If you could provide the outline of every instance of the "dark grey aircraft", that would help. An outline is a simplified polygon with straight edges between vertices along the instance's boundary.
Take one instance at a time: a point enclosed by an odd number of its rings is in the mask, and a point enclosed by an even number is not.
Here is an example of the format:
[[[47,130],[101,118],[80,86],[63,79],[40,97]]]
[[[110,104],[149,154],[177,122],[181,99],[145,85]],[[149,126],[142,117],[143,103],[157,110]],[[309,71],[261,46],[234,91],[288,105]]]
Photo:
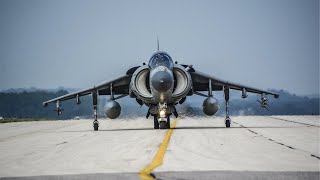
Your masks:
[[[127,71],[125,75],[114,79],[110,81],[103,82],[90,88],[67,94],[42,103],[45,107],[50,103],[56,103],[56,110],[59,116],[62,113],[61,102],[75,97],[77,105],[81,103],[80,96],[92,95],[93,101],[93,105],[94,119],[93,124],[94,130],[98,130],[99,124],[97,118],[97,95],[109,95],[110,99],[106,105],[106,114],[108,118],[113,119],[119,117],[121,110],[121,106],[116,100],[124,97],[128,95],[132,98],[135,98],[138,104],[149,107],[146,117],[147,119],[151,114],[154,118],[154,129],[165,129],[170,128],[170,115],[178,116],[175,106],[184,102],[187,96],[198,95],[206,97],[202,106],[204,114],[211,116],[215,114],[220,109],[217,99],[213,97],[213,91],[223,91],[226,104],[226,116],[225,123],[226,127],[230,127],[231,121],[229,117],[229,90],[232,89],[242,91],[242,98],[247,98],[247,92],[260,94],[264,99],[266,95],[273,95],[276,99],[280,96],[274,93],[222,80],[215,77],[200,72],[189,65],[174,63],[169,54],[163,51],[159,51],[159,42],[158,45],[158,51],[153,54],[150,59],[148,65],[144,64],[140,66],[133,67]],[[207,94],[200,93],[207,90]]]

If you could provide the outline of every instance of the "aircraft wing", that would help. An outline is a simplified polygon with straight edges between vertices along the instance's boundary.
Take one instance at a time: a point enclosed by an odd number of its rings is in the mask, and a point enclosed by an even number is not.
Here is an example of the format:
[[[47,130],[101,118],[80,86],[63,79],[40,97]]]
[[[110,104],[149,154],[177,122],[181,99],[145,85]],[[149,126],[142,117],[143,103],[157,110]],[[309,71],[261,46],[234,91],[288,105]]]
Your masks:
[[[112,94],[110,89],[112,85],[112,90],[114,94],[115,95],[119,94],[124,95],[128,95],[129,93],[129,86],[132,74],[128,74],[123,76],[116,78],[112,80],[102,82],[92,87],[78,91],[61,96],[47,101],[43,102],[44,107],[45,106],[49,103],[54,103],[58,101],[63,101],[75,98],[78,96],[79,97],[91,94],[91,93],[96,92],[100,95],[108,95]]]
[[[238,90],[242,91],[243,89],[244,88],[246,92],[256,93],[259,94],[272,95],[276,98],[280,97],[279,96],[279,95],[272,92],[267,91],[251,87],[227,81],[222,80],[213,76],[209,75],[206,74],[198,71],[193,71],[195,72],[190,72],[192,78],[193,84],[193,90],[196,91],[208,91],[209,81],[210,79],[212,82],[212,89],[213,91],[217,91],[224,90],[222,89],[226,86],[230,88],[231,89]]]

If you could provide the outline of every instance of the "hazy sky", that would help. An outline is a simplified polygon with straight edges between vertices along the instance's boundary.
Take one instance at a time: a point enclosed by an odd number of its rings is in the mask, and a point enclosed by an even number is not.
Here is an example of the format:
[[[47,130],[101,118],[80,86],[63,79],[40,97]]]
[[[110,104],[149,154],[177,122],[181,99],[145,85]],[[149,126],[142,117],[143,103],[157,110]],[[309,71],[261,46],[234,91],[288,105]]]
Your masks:
[[[193,64],[195,69],[211,74],[223,79],[265,89],[269,88],[284,89],[297,94],[310,94],[319,93],[319,0],[255,0],[159,1],[147,0],[143,1],[119,0],[110,1],[50,0],[0,0],[0,89],[27,87],[50,88],[55,88],[60,86],[78,88],[85,88],[105,80],[124,74],[129,67],[147,62],[156,49],[156,36],[160,38],[160,49],[168,52],[174,60],[180,63]]]

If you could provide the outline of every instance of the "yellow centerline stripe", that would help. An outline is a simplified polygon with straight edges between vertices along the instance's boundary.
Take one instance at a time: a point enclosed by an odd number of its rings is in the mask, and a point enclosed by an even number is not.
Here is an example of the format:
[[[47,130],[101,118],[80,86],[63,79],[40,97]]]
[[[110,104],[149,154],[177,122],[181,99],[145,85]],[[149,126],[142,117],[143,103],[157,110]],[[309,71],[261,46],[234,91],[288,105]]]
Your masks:
[[[166,152],[170,139],[177,122],[177,118],[176,120],[175,118],[171,125],[171,127],[167,133],[166,136],[163,141],[159,148],[157,153],[153,159],[152,162],[139,172],[139,175],[141,179],[146,180],[153,180],[154,178],[151,174],[152,171],[159,166],[162,165],[164,156]]]

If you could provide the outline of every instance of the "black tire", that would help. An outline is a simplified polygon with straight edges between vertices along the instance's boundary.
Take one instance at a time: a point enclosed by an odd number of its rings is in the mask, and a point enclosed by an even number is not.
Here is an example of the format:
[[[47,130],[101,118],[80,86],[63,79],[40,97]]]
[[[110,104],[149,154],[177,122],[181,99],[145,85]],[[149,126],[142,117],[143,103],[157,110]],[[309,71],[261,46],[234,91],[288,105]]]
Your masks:
[[[225,125],[226,123],[226,128],[230,128],[231,122],[230,120],[226,120]]]
[[[97,123],[93,123],[94,131],[98,131],[99,124]]]
[[[156,116],[154,116],[154,129],[159,129],[159,123]]]
[[[167,125],[166,121],[160,121],[160,129],[167,129]]]
[[[167,117],[167,120],[166,125],[167,129],[170,129],[170,117]]]

